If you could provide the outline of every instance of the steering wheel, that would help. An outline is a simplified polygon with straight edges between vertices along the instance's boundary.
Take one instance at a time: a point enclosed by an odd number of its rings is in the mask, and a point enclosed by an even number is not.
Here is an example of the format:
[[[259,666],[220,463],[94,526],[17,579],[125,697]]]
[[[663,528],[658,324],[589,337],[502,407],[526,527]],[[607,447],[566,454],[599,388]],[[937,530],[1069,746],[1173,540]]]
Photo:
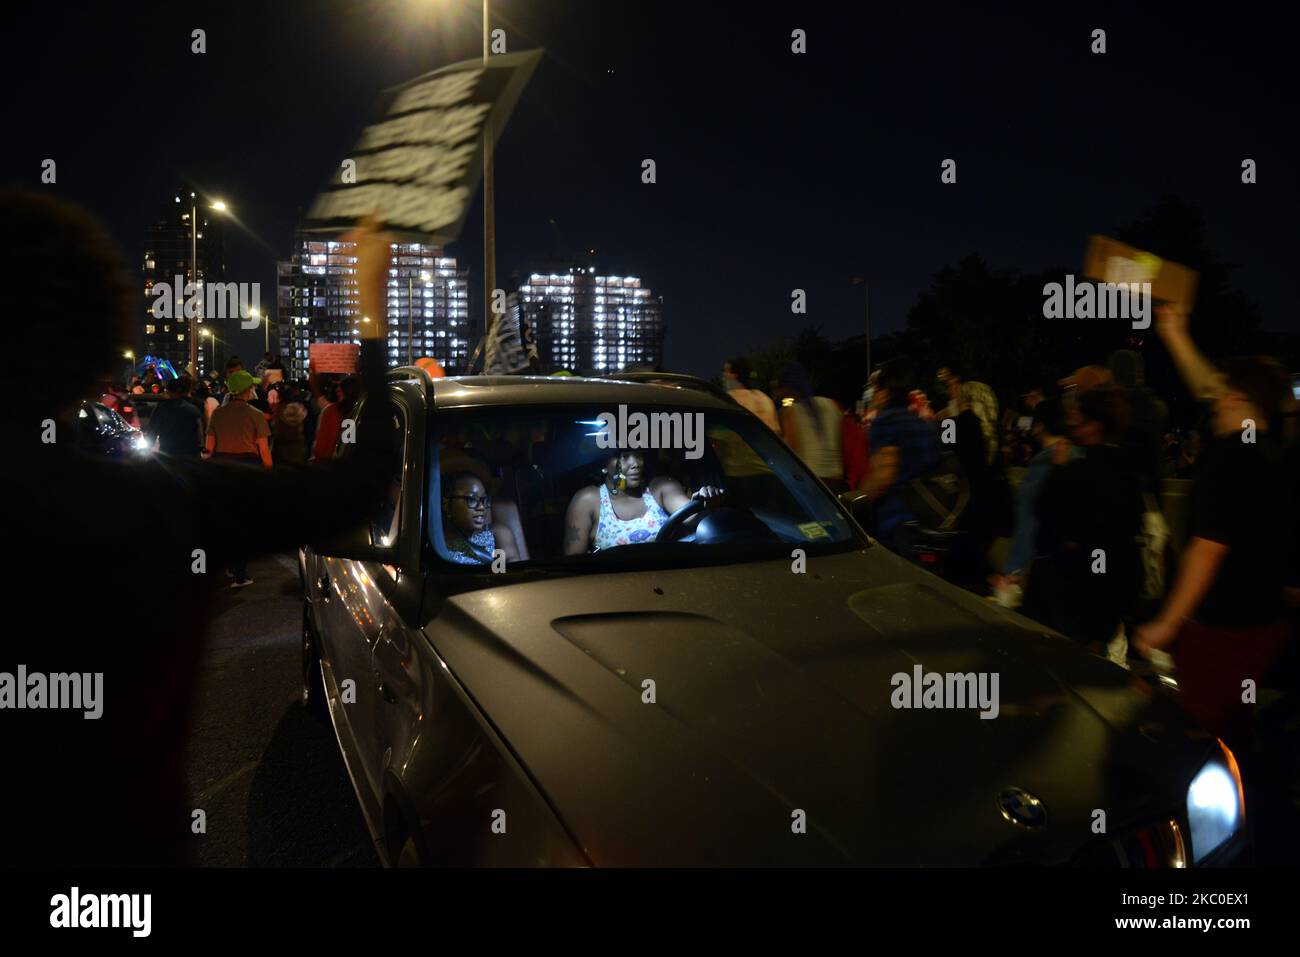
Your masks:
[[[703,499],[692,499],[672,513],[658,531],[655,537],[654,542],[669,542],[674,541],[682,535],[686,521],[703,511],[707,506],[707,502]]]

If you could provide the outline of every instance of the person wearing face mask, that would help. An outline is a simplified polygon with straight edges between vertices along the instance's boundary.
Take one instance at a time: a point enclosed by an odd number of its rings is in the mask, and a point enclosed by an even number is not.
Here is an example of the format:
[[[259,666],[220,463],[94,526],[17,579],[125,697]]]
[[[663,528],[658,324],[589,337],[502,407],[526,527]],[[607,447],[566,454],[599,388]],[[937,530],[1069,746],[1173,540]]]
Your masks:
[[[442,482],[442,509],[444,542],[448,556],[458,564],[490,564],[499,548],[508,562],[519,561],[519,554],[515,538],[509,527],[501,523],[491,523],[489,519],[491,500],[481,479],[471,473],[461,472],[444,476]]]
[[[624,545],[653,541],[659,530],[671,514],[694,499],[712,502],[722,496],[722,489],[707,485],[688,496],[679,482],[669,477],[647,478],[645,455],[638,450],[616,450],[605,460],[602,484],[581,489],[573,497],[566,513],[565,554],[572,555]]]

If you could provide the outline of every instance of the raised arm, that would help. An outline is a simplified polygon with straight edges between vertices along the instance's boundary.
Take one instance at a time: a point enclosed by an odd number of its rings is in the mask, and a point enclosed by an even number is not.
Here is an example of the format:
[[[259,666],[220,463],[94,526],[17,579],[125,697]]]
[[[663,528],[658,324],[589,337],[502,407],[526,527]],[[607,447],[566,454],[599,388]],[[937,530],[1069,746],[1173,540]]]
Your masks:
[[[1189,333],[1188,316],[1176,304],[1166,304],[1156,308],[1156,328],[1186,386],[1197,400],[1212,400],[1224,392],[1224,381],[1222,375],[1208,359],[1199,351]]]

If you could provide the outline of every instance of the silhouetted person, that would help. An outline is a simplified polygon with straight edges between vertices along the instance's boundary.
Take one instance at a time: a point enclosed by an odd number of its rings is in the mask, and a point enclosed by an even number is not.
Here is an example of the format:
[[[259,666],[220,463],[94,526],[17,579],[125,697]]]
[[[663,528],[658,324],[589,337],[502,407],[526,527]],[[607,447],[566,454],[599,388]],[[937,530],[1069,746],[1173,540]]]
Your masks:
[[[860,487],[875,504],[876,536],[892,550],[899,551],[897,536],[901,528],[916,517],[900,489],[914,479],[930,474],[939,466],[941,457],[939,435],[934,425],[923,421],[909,406],[913,386],[911,365],[903,359],[894,359],[882,364],[876,374],[871,403],[875,412],[869,431],[870,467]]]
[[[1126,453],[1118,445],[1120,437],[1118,400],[1112,389],[1102,387],[1076,396],[1066,417],[1073,441],[1082,451],[1081,457],[1053,469],[1042,486],[1037,509],[1039,558],[1032,565],[1025,588],[1024,613],[1101,653],[1137,600],[1142,584],[1142,564],[1137,540],[1143,513],[1142,482]]]
[[[1137,351],[1124,349],[1114,352],[1107,361],[1123,411],[1121,447],[1129,453],[1148,493],[1157,493],[1159,489],[1162,444],[1168,421],[1168,407],[1145,384],[1143,358]]]
[[[13,441],[3,474],[6,531],[24,552],[2,584],[5,607],[34,614],[36,626],[11,628],[0,652],[0,673],[92,675],[82,687],[97,697],[98,718],[82,708],[6,707],[0,713],[0,748],[6,763],[0,802],[0,845],[5,865],[134,864],[184,863],[193,839],[183,760],[207,606],[223,563],[239,551],[279,550],[353,527],[381,500],[392,464],[387,400],[366,403],[370,421],[359,424],[356,455],[323,467],[271,470],[159,456],[107,459],[76,451],[73,428],[78,404],[97,382],[119,365],[139,299],[112,241],[85,212],[45,194],[0,193],[0,217],[11,239],[0,270],[9,305],[24,321],[12,325],[9,347],[25,359],[11,368],[12,388],[23,400],[2,405]],[[101,559],[142,538],[148,542],[150,586],[145,604],[125,592],[121,576],[103,572]],[[360,234],[363,307],[380,316],[388,247],[371,233]],[[385,368],[380,343],[369,339],[361,354],[367,379],[382,395]],[[56,421],[55,442],[41,441],[47,418]],[[60,349],[49,349],[50,329],[60,330]],[[40,695],[20,687],[29,704],[41,704]]]
[[[190,458],[199,458],[203,445],[203,417],[199,408],[189,400],[190,379],[183,375],[169,382],[167,389],[168,398],[159,404],[151,416],[144,430],[145,435],[151,439],[157,438],[159,452]]]

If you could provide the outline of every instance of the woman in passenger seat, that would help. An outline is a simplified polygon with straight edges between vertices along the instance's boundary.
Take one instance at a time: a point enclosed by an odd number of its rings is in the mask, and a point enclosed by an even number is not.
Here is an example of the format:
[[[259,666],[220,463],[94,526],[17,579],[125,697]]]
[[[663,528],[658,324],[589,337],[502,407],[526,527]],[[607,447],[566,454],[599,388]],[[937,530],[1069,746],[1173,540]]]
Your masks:
[[[688,497],[678,480],[662,476],[647,482],[644,453],[632,450],[618,450],[605,461],[603,483],[580,489],[574,496],[566,512],[564,554],[571,555],[623,545],[653,541],[670,514],[694,499],[712,501],[722,496],[722,489],[707,485]]]
[[[518,561],[519,555],[515,538],[509,527],[501,523],[489,523],[489,509],[491,502],[483,482],[476,476],[465,471],[442,476],[442,508],[444,543],[447,552],[452,561],[463,564],[491,564],[498,548],[503,552],[507,562]]]

